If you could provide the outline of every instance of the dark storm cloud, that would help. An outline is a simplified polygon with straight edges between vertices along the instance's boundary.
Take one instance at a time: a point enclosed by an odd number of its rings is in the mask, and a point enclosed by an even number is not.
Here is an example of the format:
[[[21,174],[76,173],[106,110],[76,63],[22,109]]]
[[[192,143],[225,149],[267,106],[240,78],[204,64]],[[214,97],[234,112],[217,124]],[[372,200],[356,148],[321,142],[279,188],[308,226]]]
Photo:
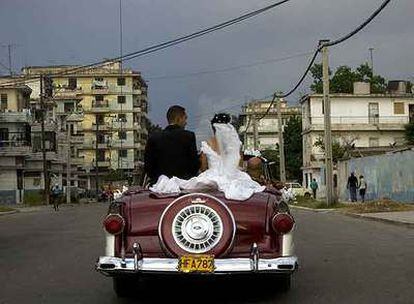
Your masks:
[[[293,0],[284,5],[244,23],[161,52],[131,61],[125,64],[143,72],[144,77],[171,76],[206,70],[215,70],[275,58],[283,57],[313,49],[321,38],[335,38],[351,30],[369,15],[381,4],[382,0]],[[26,63],[30,65],[73,63],[86,63],[119,54],[118,0],[29,0],[0,0],[0,35],[2,44],[12,42],[20,45],[15,52],[16,67]],[[208,135],[208,119],[215,111],[233,106],[230,111],[237,111],[236,105],[252,98],[259,98],[270,94],[275,90],[288,90],[297,80],[306,64],[308,58],[302,57],[283,62],[271,63],[227,72],[201,75],[188,78],[154,79],[149,81],[151,109],[150,117],[156,122],[164,124],[164,114],[170,103],[179,103],[187,107],[191,116],[190,127]],[[269,4],[274,1],[228,0],[123,0],[124,52],[131,51],[215,24]],[[375,70],[388,78],[406,78],[413,77],[414,62],[412,58],[414,22],[412,18],[414,4],[412,0],[394,0],[363,32],[340,46],[332,48],[330,60],[332,67],[344,64],[355,66],[368,60],[368,47],[374,47]],[[7,54],[3,47],[0,51],[0,62],[7,63]],[[307,84],[300,88],[299,92],[307,92]],[[293,103],[298,94],[289,99]],[[205,121],[200,129],[199,121]]]

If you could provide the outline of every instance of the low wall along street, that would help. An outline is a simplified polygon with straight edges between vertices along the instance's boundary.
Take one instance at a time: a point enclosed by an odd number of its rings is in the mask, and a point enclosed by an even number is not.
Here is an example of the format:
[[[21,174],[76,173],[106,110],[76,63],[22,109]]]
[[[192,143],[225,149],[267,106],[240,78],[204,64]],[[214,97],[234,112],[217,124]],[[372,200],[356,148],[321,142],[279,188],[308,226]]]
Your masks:
[[[340,161],[337,166],[338,176],[338,190],[340,200],[345,201],[349,200],[349,193],[346,188],[347,179],[351,172],[355,172],[357,177],[363,175],[367,183],[367,187],[366,200],[372,200],[386,198],[401,202],[414,203],[414,148],[393,152],[386,154],[352,159],[344,161]]]

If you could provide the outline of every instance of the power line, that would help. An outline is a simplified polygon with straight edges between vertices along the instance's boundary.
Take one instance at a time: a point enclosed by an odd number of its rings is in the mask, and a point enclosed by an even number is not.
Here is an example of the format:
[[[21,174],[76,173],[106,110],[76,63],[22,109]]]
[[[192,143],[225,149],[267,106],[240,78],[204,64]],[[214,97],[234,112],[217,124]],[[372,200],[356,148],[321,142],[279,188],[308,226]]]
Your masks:
[[[352,31],[346,35],[333,41],[326,43],[322,46],[320,48],[321,50],[323,46],[333,46],[341,43],[347,40],[355,35],[368,25],[391,1],[392,0],[385,0],[377,10],[368,17],[365,21]]]
[[[265,64],[277,62],[281,62],[296,58],[305,56],[314,53],[312,52],[303,52],[294,55],[276,58],[267,60],[259,61],[254,63],[235,66],[214,70],[208,70],[177,75],[166,75],[154,77],[145,77],[146,80],[158,80],[171,79],[184,78],[202,75],[227,72],[244,68],[247,68]]]
[[[287,93],[282,95],[278,95],[275,93],[271,102],[265,113],[257,120],[260,120],[268,114],[270,110],[273,105],[276,98],[284,98],[290,95],[298,88],[305,78],[313,64],[316,58],[318,53],[322,50],[323,47],[328,46],[333,46],[344,42],[349,39],[355,35],[368,25],[389,3],[392,0],[385,0],[377,10],[373,13],[361,24],[351,32],[333,41],[320,44],[316,50],[305,72],[299,81],[294,88]]]
[[[245,14],[236,18],[229,20],[199,31],[186,35],[161,43],[152,46],[133,52],[107,60],[101,61],[94,63],[81,66],[71,69],[66,70],[58,73],[52,73],[47,76],[51,76],[50,77],[54,76],[63,75],[86,70],[104,65],[108,63],[108,61],[118,61],[122,60],[124,61],[150,54],[185,42],[205,35],[225,28],[256,16],[272,9],[285,3],[291,0],[283,0],[254,11]],[[35,77],[31,79],[34,79],[39,77]]]

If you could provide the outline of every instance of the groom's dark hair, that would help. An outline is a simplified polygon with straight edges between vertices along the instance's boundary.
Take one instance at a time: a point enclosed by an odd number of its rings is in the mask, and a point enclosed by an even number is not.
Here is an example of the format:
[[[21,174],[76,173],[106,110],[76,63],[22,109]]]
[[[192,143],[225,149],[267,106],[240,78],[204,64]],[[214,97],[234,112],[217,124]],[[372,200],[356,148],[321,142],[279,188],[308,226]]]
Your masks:
[[[185,108],[183,107],[178,105],[174,105],[169,108],[167,112],[167,119],[168,123],[172,123],[176,121],[176,119],[184,115],[185,115]]]

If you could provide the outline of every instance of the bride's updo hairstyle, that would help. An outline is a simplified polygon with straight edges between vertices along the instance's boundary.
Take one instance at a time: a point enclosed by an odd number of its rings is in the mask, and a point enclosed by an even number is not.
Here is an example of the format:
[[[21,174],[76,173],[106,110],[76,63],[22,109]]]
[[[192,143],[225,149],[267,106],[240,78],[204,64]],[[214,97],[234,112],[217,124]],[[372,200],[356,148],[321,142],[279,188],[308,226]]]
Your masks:
[[[216,113],[211,121],[211,125],[214,133],[216,132],[216,130],[214,126],[214,124],[226,124],[231,122],[231,118],[229,114],[225,113]]]

